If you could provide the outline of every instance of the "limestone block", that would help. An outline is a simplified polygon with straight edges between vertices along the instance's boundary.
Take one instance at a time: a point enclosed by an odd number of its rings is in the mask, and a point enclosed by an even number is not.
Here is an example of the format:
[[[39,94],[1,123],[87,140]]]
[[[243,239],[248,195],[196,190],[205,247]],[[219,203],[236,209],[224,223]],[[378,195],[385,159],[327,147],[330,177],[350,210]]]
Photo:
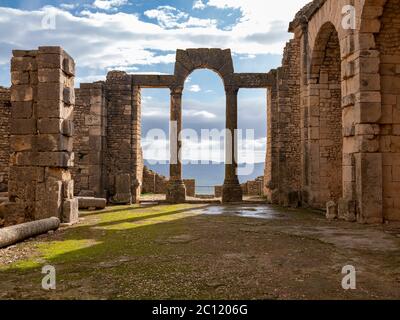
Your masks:
[[[20,72],[33,71],[37,70],[37,64],[34,56],[27,57],[15,56],[11,59],[11,71],[14,72]],[[13,51],[13,55],[15,52],[17,51]]]
[[[36,141],[36,150],[40,152],[45,151],[61,151],[72,152],[73,148],[73,139],[59,134],[41,134],[37,136]]]
[[[349,222],[354,222],[357,220],[356,215],[356,202],[353,200],[340,199],[338,203],[338,218]]]
[[[74,198],[74,180],[66,180],[62,182],[63,184],[63,193],[64,199],[70,199]]]
[[[13,152],[32,151],[33,145],[34,145],[35,137],[31,135],[18,135],[16,136],[11,136],[10,139],[10,145],[11,149]]]
[[[28,119],[32,117],[33,111],[33,102],[31,101],[26,101],[24,102],[13,102],[12,106],[11,111],[12,118],[17,119]]]
[[[103,198],[87,197],[77,197],[79,204],[79,208],[82,209],[96,208],[97,209],[103,209],[105,208],[107,204],[107,200]]]
[[[41,69],[62,69],[63,59],[61,52],[62,50],[57,53],[44,53],[40,48],[39,50],[43,52],[38,53],[37,60],[38,68]]]
[[[69,223],[69,224],[73,223],[77,223],[79,220],[79,203],[77,198],[72,198],[74,199],[68,199],[64,200],[63,205],[62,215],[62,219],[61,219],[63,223]]]
[[[132,202],[131,185],[131,178],[130,174],[120,174],[115,177],[115,194],[113,197],[113,201],[114,203],[123,204],[131,204]]]
[[[64,84],[62,83],[40,83],[38,86],[38,100],[41,101],[49,100],[58,101],[62,101],[63,99]],[[59,107],[59,103],[53,107]]]
[[[65,104],[70,105],[74,104],[75,102],[75,93],[74,88],[69,88],[67,87],[63,89],[63,100]]]
[[[13,72],[11,72],[11,79],[12,85],[29,85],[30,83],[30,81],[29,72],[25,72],[15,71]]]
[[[12,85],[11,90],[11,102],[19,102],[32,101],[34,96],[34,91],[32,86],[28,85]]]
[[[10,133],[13,135],[19,135],[36,134],[37,130],[37,126],[36,119],[11,119],[11,124]]]
[[[329,201],[326,205],[326,218],[329,220],[334,220],[338,218],[338,211],[337,204],[333,201]]]
[[[62,83],[64,79],[63,76],[64,78],[62,71],[59,69],[42,69],[38,70],[38,82],[41,83]]]

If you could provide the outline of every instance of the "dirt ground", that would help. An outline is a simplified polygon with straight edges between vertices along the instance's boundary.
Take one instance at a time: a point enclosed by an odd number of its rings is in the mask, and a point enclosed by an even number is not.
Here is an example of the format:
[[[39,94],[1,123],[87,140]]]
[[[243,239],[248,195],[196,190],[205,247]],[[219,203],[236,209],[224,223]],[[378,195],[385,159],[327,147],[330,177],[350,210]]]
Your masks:
[[[82,213],[82,223],[0,250],[0,299],[400,299],[400,225],[368,226],[337,221],[329,222],[319,213],[302,210],[281,209],[270,206],[251,204],[239,206],[193,205],[149,205],[140,207],[109,207],[101,211]],[[45,264],[56,267],[57,290],[47,291],[42,289],[42,268]],[[343,276],[342,269],[346,264],[356,267],[356,290],[343,291],[341,284]]]

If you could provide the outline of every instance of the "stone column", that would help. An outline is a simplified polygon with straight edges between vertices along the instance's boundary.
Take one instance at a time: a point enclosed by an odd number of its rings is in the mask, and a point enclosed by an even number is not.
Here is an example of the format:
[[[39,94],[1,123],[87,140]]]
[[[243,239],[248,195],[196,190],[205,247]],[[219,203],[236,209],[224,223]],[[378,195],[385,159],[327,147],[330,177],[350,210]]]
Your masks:
[[[237,174],[237,117],[237,102],[238,88],[233,86],[226,86],[225,90],[226,92],[226,137],[225,150],[226,156],[225,163],[225,176],[222,199],[223,203],[241,202],[243,199],[242,191]]]
[[[13,224],[52,217],[58,217],[63,223],[76,222],[78,218],[78,202],[74,195],[74,186],[70,170],[73,165],[74,156],[73,149],[73,113],[75,101],[74,90],[74,71],[75,67],[73,59],[60,47],[41,47],[37,51],[13,51],[13,57],[11,62],[12,76],[11,100],[12,104],[11,135],[11,151],[9,189],[9,202],[7,206],[6,224]]]
[[[184,203],[186,199],[186,189],[182,177],[182,166],[180,157],[181,155],[181,148],[180,133],[182,129],[182,94],[183,88],[179,87],[175,88],[171,88],[171,92],[170,129],[170,179],[166,196],[167,202],[174,203]]]

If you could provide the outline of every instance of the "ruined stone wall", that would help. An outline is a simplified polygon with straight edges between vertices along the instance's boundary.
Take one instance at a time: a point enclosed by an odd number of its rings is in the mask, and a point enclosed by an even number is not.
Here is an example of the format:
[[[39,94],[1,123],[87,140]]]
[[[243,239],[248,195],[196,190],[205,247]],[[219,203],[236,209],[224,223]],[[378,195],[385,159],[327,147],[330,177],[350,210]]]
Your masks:
[[[151,170],[144,166],[143,168],[142,193],[166,194],[168,186],[169,179],[166,177]],[[184,182],[186,189],[187,196],[194,197],[195,195],[195,188],[196,184],[194,179],[184,179]]]
[[[250,181],[248,181],[240,186],[242,186],[243,195],[248,196],[263,196],[264,177],[258,177],[257,179]]]
[[[382,100],[382,115],[380,121],[380,150],[383,155],[383,211],[385,219],[392,220],[400,220],[400,0],[388,0],[385,5],[381,19],[381,30],[376,36],[376,44],[380,54],[380,68]]]
[[[185,185],[186,191],[186,195],[190,197],[194,197],[196,194],[196,183],[195,179],[184,179],[184,181],[183,181]]]
[[[6,88],[0,87],[0,192],[5,192],[8,188],[8,177],[10,154],[10,127],[11,109],[10,94],[10,90]]]
[[[274,204],[279,203],[279,194],[278,190],[279,184],[279,173],[278,169],[279,165],[279,147],[278,142],[279,136],[279,132],[277,90],[277,85],[275,82],[267,91],[267,145],[265,165],[264,176],[264,194],[269,202]],[[276,69],[270,72],[277,83]]]
[[[285,47],[282,63],[282,67],[278,69],[277,74],[278,93],[279,135],[278,141],[279,163],[279,204],[286,205],[297,206],[300,200],[301,173],[300,158],[300,67],[299,59],[300,55],[300,48],[298,39],[293,39]]]
[[[306,157],[308,168],[309,187],[308,191],[307,204],[315,208],[325,208],[327,202],[332,201],[338,202],[342,195],[342,150],[343,142],[341,96],[341,69],[340,48],[338,35],[332,24],[326,24],[320,32],[317,41],[317,45],[313,52],[308,83],[309,92],[308,119],[308,150]]]
[[[282,66],[275,71],[276,85],[269,90],[268,94],[267,117],[267,147],[266,166],[264,178],[265,184],[263,193],[267,198],[269,202],[276,204],[298,206],[300,199],[301,180],[300,119],[300,45],[298,39],[294,39],[286,44],[282,62]]]
[[[135,119],[134,102],[137,101],[137,89],[134,90],[131,77],[124,72],[108,72],[106,85],[108,94],[108,98],[107,115],[108,119],[107,128],[107,152],[106,163],[107,169],[109,198],[112,202],[128,204],[139,201],[135,196],[140,185],[136,179],[136,159],[133,155],[137,152],[134,148],[132,139],[135,133],[134,128]]]
[[[168,178],[157,173],[151,170],[144,166],[143,173],[142,193],[164,194],[166,194],[168,185]]]
[[[25,51],[19,50],[13,51],[13,57],[11,63],[12,79],[11,96],[11,135],[10,139],[11,153],[9,183],[9,202],[3,205],[3,209],[6,213],[5,218],[5,224],[9,225],[51,217],[57,217],[64,222],[76,222],[78,217],[78,203],[73,194],[74,187],[70,169],[73,165],[73,111],[75,100],[73,83],[75,68],[74,61],[61,47],[40,47],[39,50]]]
[[[106,175],[105,158],[107,146],[106,136],[107,122],[106,99],[106,93],[105,86],[103,82],[88,84],[81,84],[79,89],[75,89],[76,99],[76,105],[74,111],[74,123],[75,129],[74,140],[75,164],[72,171],[75,184],[75,194],[85,196],[106,197]]]

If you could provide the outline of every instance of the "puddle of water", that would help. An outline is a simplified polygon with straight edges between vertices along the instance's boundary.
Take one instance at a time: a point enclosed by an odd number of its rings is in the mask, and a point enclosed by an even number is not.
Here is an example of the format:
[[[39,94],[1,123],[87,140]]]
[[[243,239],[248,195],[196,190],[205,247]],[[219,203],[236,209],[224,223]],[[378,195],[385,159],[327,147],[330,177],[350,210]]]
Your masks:
[[[265,219],[275,219],[282,218],[282,213],[278,212],[270,207],[264,206],[212,206],[200,210],[200,214],[211,215],[233,215],[250,218]]]

